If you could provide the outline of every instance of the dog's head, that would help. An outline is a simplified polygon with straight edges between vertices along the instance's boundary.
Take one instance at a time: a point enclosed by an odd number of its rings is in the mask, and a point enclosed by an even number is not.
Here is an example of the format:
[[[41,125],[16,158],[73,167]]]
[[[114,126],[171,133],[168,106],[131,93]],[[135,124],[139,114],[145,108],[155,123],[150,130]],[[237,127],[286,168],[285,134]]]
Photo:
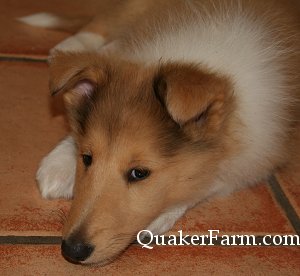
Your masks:
[[[215,173],[216,168],[220,161],[226,154],[226,135],[232,106],[230,82],[225,78],[201,69],[194,65],[163,62],[147,66],[109,57],[103,57],[92,54],[61,54],[56,55],[50,65],[50,87],[53,94],[58,93],[63,94],[71,125],[78,147],[76,183],[74,190],[74,200],[63,233],[64,253],[72,259],[85,263],[105,263],[111,260],[126,248],[136,237],[137,232],[144,229],[162,213],[176,205],[188,205],[196,203],[208,195]]]

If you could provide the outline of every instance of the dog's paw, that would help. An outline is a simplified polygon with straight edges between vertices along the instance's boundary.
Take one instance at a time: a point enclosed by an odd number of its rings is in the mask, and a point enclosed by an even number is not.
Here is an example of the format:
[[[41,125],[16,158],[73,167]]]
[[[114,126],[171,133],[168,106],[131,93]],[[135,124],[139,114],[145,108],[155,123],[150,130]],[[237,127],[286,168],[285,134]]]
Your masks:
[[[101,36],[97,34],[89,32],[80,32],[64,40],[58,44],[53,48],[50,51],[50,58],[55,55],[56,52],[79,52],[92,51],[96,51],[100,49],[105,43],[105,39]]]
[[[36,175],[36,179],[41,193],[44,198],[52,199],[57,198],[72,198],[73,194],[73,188],[75,180],[76,166],[76,148],[74,140],[71,136],[69,136],[61,142],[42,160]]]
[[[170,210],[163,213],[152,222],[146,229],[150,231],[154,235],[159,235],[163,234],[172,228],[176,221],[184,214],[187,209],[187,207],[186,206],[182,206],[180,207],[174,208]]]

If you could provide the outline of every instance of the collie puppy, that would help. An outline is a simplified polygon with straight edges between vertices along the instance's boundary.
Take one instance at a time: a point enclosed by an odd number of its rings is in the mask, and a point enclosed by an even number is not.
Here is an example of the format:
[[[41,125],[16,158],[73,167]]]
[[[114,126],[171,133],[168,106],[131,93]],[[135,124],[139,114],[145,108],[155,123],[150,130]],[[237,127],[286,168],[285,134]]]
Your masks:
[[[63,230],[62,254],[72,262],[106,264],[127,248],[141,229],[148,229],[154,234],[161,234],[169,230],[180,217],[190,208],[213,195],[223,195],[265,179],[277,168],[286,164],[293,154],[298,130],[300,99],[300,19],[297,7],[293,1],[203,0],[133,0],[129,1],[104,1],[95,18],[87,22],[86,18],[69,19],[46,13],[32,15],[19,19],[27,24],[44,27],[80,31],[52,49],[50,59],[50,89],[52,94],[63,94],[72,132],[43,159],[37,173],[37,179],[42,196],[46,198],[73,198],[72,206]]]

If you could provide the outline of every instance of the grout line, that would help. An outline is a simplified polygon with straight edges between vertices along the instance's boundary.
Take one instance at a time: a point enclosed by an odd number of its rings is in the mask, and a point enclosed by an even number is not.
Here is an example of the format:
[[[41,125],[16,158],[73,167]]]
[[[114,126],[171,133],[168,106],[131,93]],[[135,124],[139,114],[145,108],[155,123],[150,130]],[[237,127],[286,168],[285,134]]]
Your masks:
[[[3,244],[48,244],[60,244],[61,242],[61,237],[59,236],[0,236],[0,245]]]
[[[47,63],[47,58],[38,58],[22,57],[16,57],[4,56],[0,56],[0,61],[17,62],[15,61],[20,62],[25,62],[42,63]]]
[[[288,198],[282,189],[278,181],[274,175],[272,175],[269,179],[268,181],[272,191],[276,199],[286,214],[287,217],[290,222],[298,235],[300,235],[300,219],[290,202]]]

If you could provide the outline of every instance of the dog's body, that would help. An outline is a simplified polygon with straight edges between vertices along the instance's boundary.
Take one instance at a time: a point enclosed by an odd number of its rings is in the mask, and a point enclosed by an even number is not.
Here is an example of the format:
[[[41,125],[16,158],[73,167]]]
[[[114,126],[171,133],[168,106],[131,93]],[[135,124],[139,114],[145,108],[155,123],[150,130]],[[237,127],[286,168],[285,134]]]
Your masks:
[[[157,234],[167,231],[188,208],[215,194],[224,194],[264,179],[277,168],[287,163],[291,157],[297,138],[297,126],[299,122],[300,78],[300,51],[299,14],[292,2],[282,1],[213,1],[174,0],[170,1],[129,1],[118,5],[116,9],[107,5],[106,10],[75,35],[60,44],[53,50],[50,64],[51,76],[50,87],[53,93],[64,92],[73,133],[56,147],[43,161],[36,175],[43,197],[72,197],[75,182],[74,199],[64,233],[63,253],[73,260],[89,263],[94,262],[105,263],[125,248],[131,242],[138,231],[146,228]],[[73,25],[51,15],[37,15],[22,20],[33,25],[42,25],[39,16],[50,19],[47,27],[71,28]],[[71,49],[80,53],[65,53]],[[75,181],[76,161],[77,172]]]

